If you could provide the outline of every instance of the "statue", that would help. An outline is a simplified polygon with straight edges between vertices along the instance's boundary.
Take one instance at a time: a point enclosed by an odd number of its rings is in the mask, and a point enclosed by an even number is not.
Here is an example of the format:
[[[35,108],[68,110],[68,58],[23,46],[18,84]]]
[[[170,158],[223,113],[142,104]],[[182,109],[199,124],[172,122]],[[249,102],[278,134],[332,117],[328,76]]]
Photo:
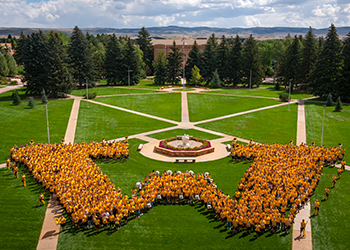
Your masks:
[[[185,147],[183,148],[189,147],[189,135],[184,134],[184,136],[182,136],[182,143],[181,147]]]

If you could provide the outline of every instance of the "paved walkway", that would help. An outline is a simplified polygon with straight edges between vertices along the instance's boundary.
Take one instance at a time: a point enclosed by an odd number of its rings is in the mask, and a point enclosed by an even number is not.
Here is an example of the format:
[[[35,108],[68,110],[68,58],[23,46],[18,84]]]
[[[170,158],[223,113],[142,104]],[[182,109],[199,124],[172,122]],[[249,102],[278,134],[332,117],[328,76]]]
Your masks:
[[[11,85],[4,87],[0,88],[0,94],[5,92],[20,88],[24,87],[23,86],[23,84],[19,85]]]
[[[70,116],[68,124],[65,135],[65,143],[74,143],[74,139],[75,135],[77,122],[78,118],[80,103],[81,99],[76,98],[74,100]]]

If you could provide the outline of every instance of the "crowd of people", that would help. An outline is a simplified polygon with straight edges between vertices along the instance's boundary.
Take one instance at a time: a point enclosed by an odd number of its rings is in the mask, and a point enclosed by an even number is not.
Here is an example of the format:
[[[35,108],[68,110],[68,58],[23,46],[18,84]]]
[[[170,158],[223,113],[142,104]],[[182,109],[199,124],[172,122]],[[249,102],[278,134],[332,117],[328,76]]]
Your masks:
[[[240,231],[255,232],[257,238],[264,230],[274,232],[281,230],[289,232],[295,216],[298,211],[314,192],[320,178],[322,170],[324,164],[332,164],[344,157],[345,151],[339,148],[310,146],[303,144],[299,146],[275,144],[258,144],[250,143],[246,145],[234,143],[232,149],[232,158],[240,160],[254,160],[241,179],[237,190],[232,198],[220,190],[208,172],[196,174],[192,171],[180,172],[165,171],[161,173],[157,171],[152,171],[133,188],[131,197],[121,192],[91,159],[121,157],[128,158],[128,147],[126,142],[101,143],[93,142],[89,144],[40,144],[11,148],[12,159],[18,164],[23,163],[37,182],[56,195],[68,214],[70,215],[75,228],[95,228],[97,232],[101,226],[118,229],[130,219],[141,215],[147,210],[152,208],[155,203],[201,203],[209,210],[213,211],[215,217],[235,233]],[[65,225],[66,221],[63,217],[57,222]]]

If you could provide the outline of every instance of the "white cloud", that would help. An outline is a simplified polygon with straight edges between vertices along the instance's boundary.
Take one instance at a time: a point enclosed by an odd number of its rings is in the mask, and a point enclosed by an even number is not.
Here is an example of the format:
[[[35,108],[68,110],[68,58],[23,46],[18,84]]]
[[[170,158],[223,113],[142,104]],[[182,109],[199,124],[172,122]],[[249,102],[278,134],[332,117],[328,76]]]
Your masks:
[[[318,6],[317,5],[317,9],[313,10],[312,12],[315,16],[322,17],[332,16],[332,17],[336,16],[340,9],[340,7],[335,7],[330,4],[324,4],[322,7]]]
[[[253,16],[246,16],[245,18],[245,22],[248,27],[253,27],[260,26],[261,24],[258,18]]]

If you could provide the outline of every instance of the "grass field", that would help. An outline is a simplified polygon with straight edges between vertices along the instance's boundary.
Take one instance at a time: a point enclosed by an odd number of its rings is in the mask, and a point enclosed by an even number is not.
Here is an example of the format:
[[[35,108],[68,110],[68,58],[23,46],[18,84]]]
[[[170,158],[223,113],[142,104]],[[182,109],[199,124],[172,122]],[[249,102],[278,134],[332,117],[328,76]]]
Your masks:
[[[128,88],[124,86],[122,87],[95,87],[93,88],[88,90],[89,93],[95,93],[98,95],[96,96],[107,95],[125,94],[142,93],[151,93],[156,91],[154,90],[148,90],[132,88],[128,89]],[[71,94],[77,96],[84,96],[86,93],[86,89],[80,89],[78,90],[73,90]]]
[[[192,122],[213,118],[226,115],[249,110],[267,106],[279,104],[280,102],[274,100],[264,99],[260,99],[245,97],[239,97],[227,96],[204,94],[200,94],[192,93],[187,95],[188,99],[188,104],[190,120]]]
[[[332,186],[332,176],[337,173],[337,168],[331,167],[325,167],[323,170],[323,174],[317,187],[314,195],[311,200],[313,214],[314,210],[313,204],[317,198],[321,202],[319,215],[312,218],[312,225],[313,249],[322,250],[345,250],[350,249],[350,242],[347,238],[349,225],[350,212],[349,208],[350,200],[350,171],[343,172],[341,178],[336,183],[334,188],[330,192],[328,201],[322,201],[324,197],[324,188]]]
[[[130,96],[106,97],[97,98],[96,101],[106,103],[112,105],[129,109],[156,116],[169,119],[175,121],[181,121],[181,94],[177,93],[171,93],[169,94],[165,94],[147,95],[143,94]]]
[[[198,130],[192,129],[176,129],[151,135],[148,136],[153,138],[160,139],[164,139],[182,135],[186,134],[197,138],[203,138],[201,139],[211,140],[215,139],[222,138],[222,137],[207,133]]]
[[[116,246],[121,249],[156,249],[160,248],[169,249],[233,249],[246,249],[247,245],[253,249],[291,249],[291,235],[266,233],[256,240],[253,235],[239,234],[232,237],[216,219],[201,206],[187,205],[158,205],[139,218],[132,220],[118,231],[102,230],[100,234],[95,234],[94,230],[76,231],[68,230],[60,235],[58,249],[110,249]],[[244,163],[231,163],[229,157],[213,162],[190,164],[192,165],[159,162],[146,158],[136,152],[137,145],[143,141],[137,140],[130,140],[131,156],[127,162],[100,162],[99,165],[102,171],[108,175],[111,180],[125,192],[129,194],[135,183],[143,178],[149,171],[156,170],[162,171],[167,169],[184,171],[191,169],[196,173],[208,171],[221,190],[233,196],[240,179],[250,164]]]
[[[137,115],[102,106],[97,104],[89,103],[89,108],[87,108],[87,102],[81,101],[76,131],[75,141],[77,142],[101,141],[103,137],[109,140],[140,133],[158,129],[173,126],[172,124]]]
[[[324,133],[324,137],[323,142],[325,146],[338,146],[339,141],[343,144],[343,148],[347,149],[345,156],[345,161],[350,164],[350,135],[349,131],[350,119],[350,106],[343,105],[343,112],[334,112],[334,107],[326,107],[325,112]],[[306,102],[305,105],[306,127],[307,129],[307,139],[308,145],[315,141],[316,145],[321,145],[322,124],[323,114],[323,103],[318,103]]]
[[[0,140],[1,141],[0,148],[0,163],[5,162],[6,158],[9,157],[9,150],[14,145],[28,144],[32,138],[36,142],[48,142],[47,133],[46,118],[45,105],[41,105],[40,102],[36,102],[36,106],[32,109],[27,106],[28,102],[23,102],[19,105],[15,106],[10,102],[2,102],[0,105],[0,117],[1,115],[0,124],[1,129]],[[60,143],[60,140],[64,138],[73,102],[73,100],[57,100],[53,101],[49,101],[48,106],[50,141],[52,143]]]
[[[10,90],[12,91],[8,91],[0,94],[0,101],[12,101],[12,94],[16,91],[14,90]],[[22,100],[23,100],[29,96],[31,96],[25,93],[25,88],[23,87],[18,89],[17,90],[17,91],[21,99]]]
[[[1,227],[0,234],[1,250],[26,249],[36,249],[39,238],[46,209],[46,206],[39,206],[39,195],[42,190],[40,186],[35,183],[26,170],[21,166],[19,169],[19,179],[15,178],[11,170],[7,170],[7,168],[1,168],[0,171],[0,221]],[[26,174],[27,178],[26,177],[27,186],[23,188],[20,176],[21,176],[23,172]],[[49,198],[47,194],[45,198],[47,204]]]
[[[257,142],[264,143],[289,143],[290,140],[296,141],[297,115],[297,111],[298,107],[297,104],[291,104],[289,112],[287,106],[283,106],[279,107],[238,116],[221,120],[197,125],[197,126],[239,137],[248,140],[252,138]]]

